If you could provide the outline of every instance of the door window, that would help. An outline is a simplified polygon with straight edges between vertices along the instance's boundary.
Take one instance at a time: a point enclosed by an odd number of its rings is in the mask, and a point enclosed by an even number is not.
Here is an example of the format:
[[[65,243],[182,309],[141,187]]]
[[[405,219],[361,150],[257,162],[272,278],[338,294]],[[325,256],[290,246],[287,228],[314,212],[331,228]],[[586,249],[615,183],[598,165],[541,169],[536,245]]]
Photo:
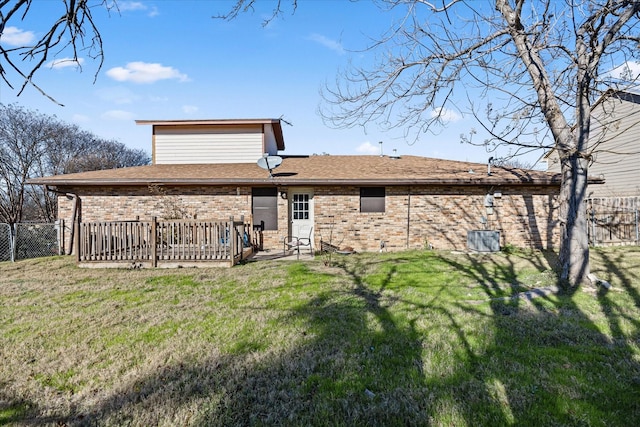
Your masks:
[[[292,212],[294,220],[310,219],[309,206],[309,194],[293,194]]]

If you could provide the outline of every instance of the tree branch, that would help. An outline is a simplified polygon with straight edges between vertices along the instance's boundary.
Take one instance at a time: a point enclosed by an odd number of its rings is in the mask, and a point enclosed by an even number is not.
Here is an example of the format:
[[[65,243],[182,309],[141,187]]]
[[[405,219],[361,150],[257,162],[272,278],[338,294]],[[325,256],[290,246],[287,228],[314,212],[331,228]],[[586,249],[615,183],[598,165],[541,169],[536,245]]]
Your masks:
[[[97,5],[102,6],[108,11],[117,7],[116,1],[100,0],[93,6],[89,4],[89,0],[62,0],[65,10],[58,18],[54,18],[50,28],[31,46],[22,46],[10,49],[0,44],[0,54],[9,68],[20,76],[22,81],[18,94],[19,97],[28,85],[57,104],[62,105],[49,95],[38,85],[34,81],[35,75],[47,62],[68,49],[71,50],[72,61],[80,64],[79,54],[84,51],[93,59],[98,59],[98,64],[94,77],[94,82],[102,67],[104,60],[103,44],[100,32],[93,18],[92,9]],[[18,0],[6,14],[0,13],[0,33],[4,32],[6,25],[17,18],[17,14],[22,11],[21,18],[25,17],[30,9],[33,0]],[[0,62],[0,74],[9,87],[14,88],[4,66]],[[34,64],[26,67],[13,56],[23,59],[35,60]],[[8,0],[4,0],[2,6],[8,5]]]

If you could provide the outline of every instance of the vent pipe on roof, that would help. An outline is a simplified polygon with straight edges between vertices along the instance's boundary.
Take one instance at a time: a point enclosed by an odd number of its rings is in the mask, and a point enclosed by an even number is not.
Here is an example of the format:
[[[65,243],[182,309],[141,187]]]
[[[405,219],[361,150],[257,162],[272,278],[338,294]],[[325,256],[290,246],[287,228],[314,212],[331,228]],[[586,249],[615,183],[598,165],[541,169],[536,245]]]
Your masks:
[[[488,161],[487,168],[487,175],[490,176],[491,176],[491,162],[493,161],[494,157],[490,157]]]
[[[380,157],[383,157],[383,142],[381,141],[379,141],[380,153]]]

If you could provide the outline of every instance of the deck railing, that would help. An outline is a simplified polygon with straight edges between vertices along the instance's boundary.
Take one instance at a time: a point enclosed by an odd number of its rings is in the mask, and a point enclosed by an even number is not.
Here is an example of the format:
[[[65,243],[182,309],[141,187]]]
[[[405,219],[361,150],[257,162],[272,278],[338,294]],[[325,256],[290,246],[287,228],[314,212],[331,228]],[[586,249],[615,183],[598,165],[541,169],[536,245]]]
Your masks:
[[[190,220],[168,220],[160,221],[153,217],[151,221],[80,222],[76,236],[77,259],[79,263],[119,263],[128,262],[148,266],[197,265],[208,262],[213,263],[225,263],[231,266],[250,254],[255,246],[259,236],[254,232],[251,220],[247,221],[242,216],[238,222],[232,216],[228,220],[216,221]]]

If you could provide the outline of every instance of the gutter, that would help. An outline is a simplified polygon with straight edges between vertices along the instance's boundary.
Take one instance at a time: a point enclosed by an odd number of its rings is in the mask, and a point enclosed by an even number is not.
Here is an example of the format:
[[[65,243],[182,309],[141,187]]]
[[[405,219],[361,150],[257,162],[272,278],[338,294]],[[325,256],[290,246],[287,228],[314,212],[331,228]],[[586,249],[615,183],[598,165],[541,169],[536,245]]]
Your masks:
[[[546,185],[557,186],[561,183],[559,178],[537,179],[500,179],[493,175],[491,179],[478,178],[474,179],[463,178],[441,179],[360,179],[356,180],[348,179],[320,179],[314,178],[292,179],[279,179],[276,174],[273,179],[248,179],[244,178],[238,179],[175,178],[159,179],[112,179],[90,180],[71,180],[59,179],[54,181],[42,180],[31,180],[31,184],[63,186],[137,186],[160,185],[177,185],[181,186],[194,185],[203,185],[207,186],[220,185],[260,185],[267,186],[272,185],[325,186],[329,185],[374,186],[437,185],[467,186],[486,185],[520,185],[525,186]],[[590,178],[588,184],[597,184],[604,183],[604,179]]]

